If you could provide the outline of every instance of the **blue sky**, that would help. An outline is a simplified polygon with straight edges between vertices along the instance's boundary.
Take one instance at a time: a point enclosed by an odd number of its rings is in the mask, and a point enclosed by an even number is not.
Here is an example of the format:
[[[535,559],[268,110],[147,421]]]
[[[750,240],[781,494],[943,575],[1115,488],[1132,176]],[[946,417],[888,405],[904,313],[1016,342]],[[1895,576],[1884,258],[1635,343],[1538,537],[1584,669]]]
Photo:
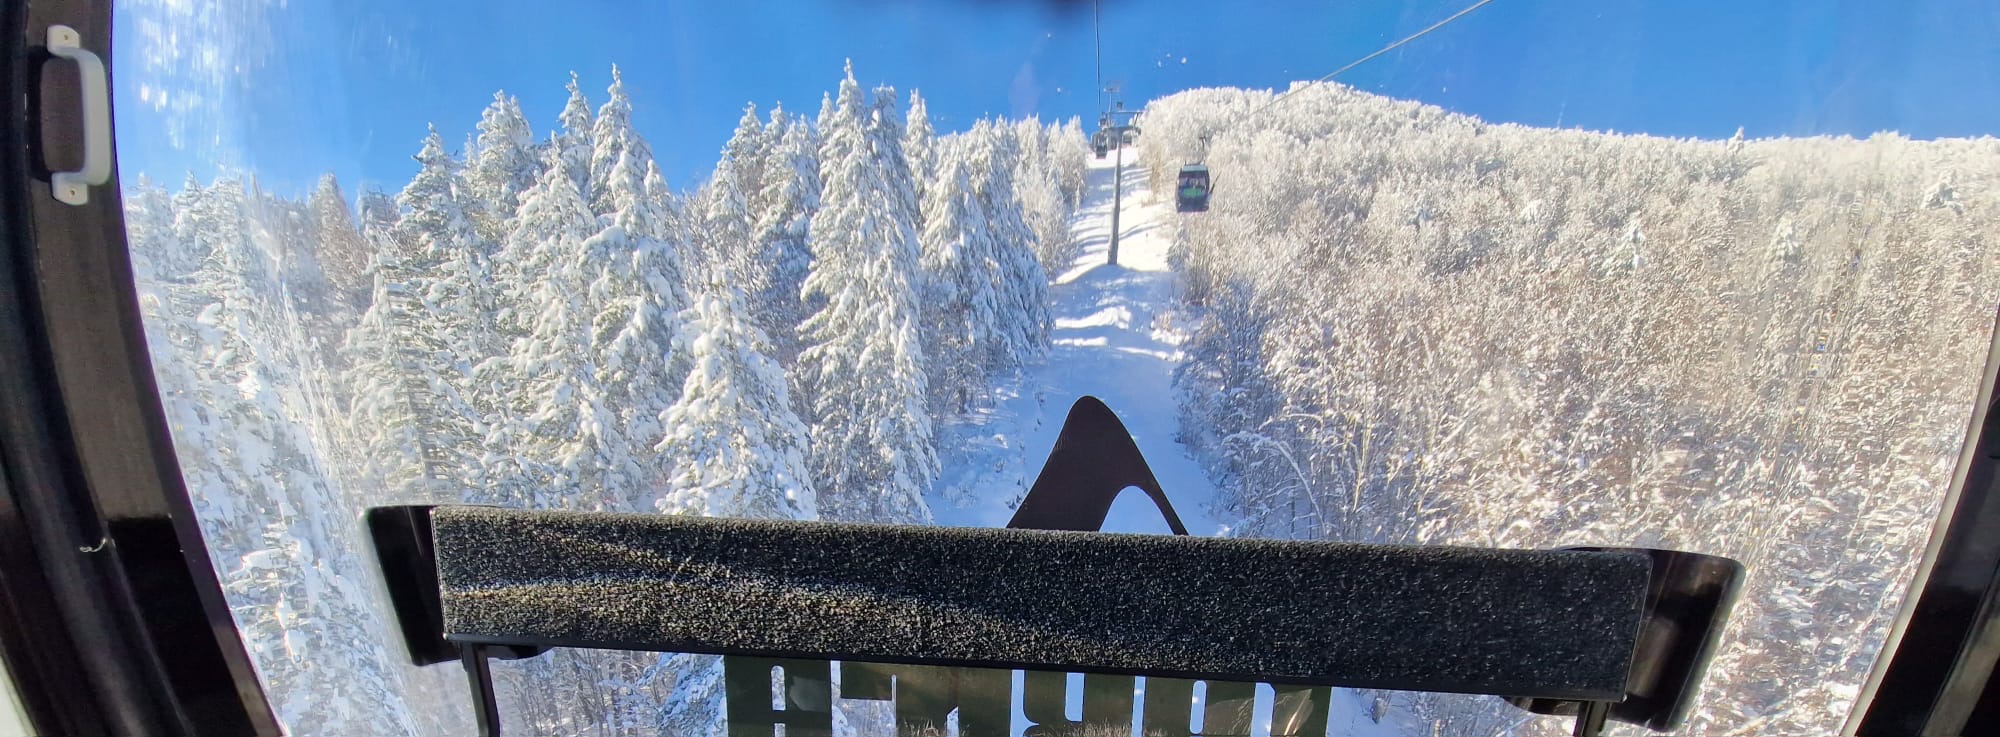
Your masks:
[[[190,171],[206,179],[220,164],[253,171],[269,191],[300,193],[324,170],[337,172],[352,194],[361,182],[394,191],[407,179],[427,123],[435,123],[454,147],[465,139],[496,88],[518,95],[538,134],[547,133],[563,103],[568,72],[576,69],[594,106],[602,102],[612,63],[623,67],[638,123],[675,187],[691,186],[707,173],[746,101],[811,113],[850,57],[862,82],[921,89],[940,130],[957,130],[980,116],[1096,117],[1090,3],[763,0],[642,2],[479,0],[234,0],[200,8],[172,0],[136,0],[121,5],[114,23],[115,98],[122,170],[177,181]],[[1457,23],[1341,77],[1345,84],[1501,121],[1694,137],[1726,137],[1742,125],[1751,136],[1901,132],[1920,138],[2000,133],[2000,4],[1985,0],[1645,0],[1498,0]],[[1277,87],[1319,75],[1464,7],[1470,0],[1299,2],[1105,0],[1103,7],[1103,75],[1123,83],[1130,105],[1191,86]]]

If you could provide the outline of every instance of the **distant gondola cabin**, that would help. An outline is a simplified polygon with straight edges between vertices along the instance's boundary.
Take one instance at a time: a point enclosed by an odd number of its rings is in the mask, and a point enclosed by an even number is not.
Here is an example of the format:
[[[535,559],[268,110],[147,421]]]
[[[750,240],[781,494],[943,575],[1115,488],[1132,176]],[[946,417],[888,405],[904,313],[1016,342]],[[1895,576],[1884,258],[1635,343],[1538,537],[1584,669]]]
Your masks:
[[[1211,177],[1207,167],[1200,165],[1188,165],[1181,168],[1176,183],[1177,208],[1178,212],[1203,212],[1207,210],[1211,191]]]
[[[1091,144],[1096,158],[1101,159],[1105,157],[1109,151],[1110,147],[1109,142],[1109,137],[1106,131],[1100,129],[1091,135]]]

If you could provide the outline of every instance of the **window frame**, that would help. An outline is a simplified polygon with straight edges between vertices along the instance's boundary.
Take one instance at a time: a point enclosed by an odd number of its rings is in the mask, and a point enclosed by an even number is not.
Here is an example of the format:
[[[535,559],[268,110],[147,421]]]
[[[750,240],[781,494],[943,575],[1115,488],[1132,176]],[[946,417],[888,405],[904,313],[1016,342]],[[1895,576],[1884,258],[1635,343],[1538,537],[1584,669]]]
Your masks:
[[[88,206],[61,205],[51,197],[44,157],[73,153],[79,139],[73,75],[39,46],[48,26],[56,22],[78,28],[89,48],[110,61],[111,8],[108,0],[27,0],[0,5],[0,31],[9,55],[0,108],[0,332],[0,414],[0,657],[37,732],[52,737],[108,735],[281,735],[206,552],[170,439],[147,353],[124,233],[115,155],[112,182],[93,188]],[[1989,412],[1996,390],[1996,351],[1990,357],[1960,465],[1908,601],[1846,731],[1852,734],[1922,734],[1949,723],[1968,733],[1991,724],[2000,705],[1989,676],[2000,657],[2000,544],[2000,417]]]
[[[51,195],[47,162],[81,162],[82,129],[77,67],[53,58],[43,45],[49,25],[68,25],[109,65],[111,6],[106,0],[33,0],[0,6],[0,32],[9,53],[0,112],[0,276],[0,356],[0,425],[0,647],[33,727],[47,737],[110,735],[276,736],[281,734],[212,569],[172,447],[146,347],[126,243],[116,170],[82,207],[61,204]]]
[[[1997,323],[1969,421],[1961,455],[1908,592],[1842,732],[1850,736],[1984,734],[2000,733],[2000,693],[1991,677],[2000,656],[2000,414],[1993,411],[2000,393],[2000,327]]]

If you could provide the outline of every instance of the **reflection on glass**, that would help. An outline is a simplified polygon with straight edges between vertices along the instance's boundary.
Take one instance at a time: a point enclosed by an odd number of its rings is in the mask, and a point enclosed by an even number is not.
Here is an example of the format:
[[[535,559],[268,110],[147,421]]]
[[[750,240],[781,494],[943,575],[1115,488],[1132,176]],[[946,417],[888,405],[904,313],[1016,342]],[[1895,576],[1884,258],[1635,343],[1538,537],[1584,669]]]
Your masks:
[[[241,2],[132,2],[117,16],[118,118],[129,235],[156,369],[180,458],[235,615],[290,734],[460,735],[471,713],[456,671],[405,667],[357,522],[368,505],[457,501],[541,508],[981,525],[1000,524],[1031,482],[1071,400],[1096,394],[1119,412],[1195,533],[1528,547],[1585,544],[1673,547],[1742,559],[1751,577],[1688,733],[1824,734],[1840,723],[1883,639],[1956,456],[2000,285],[1991,244],[2000,215],[2000,146],[1949,108],[2000,110],[1912,61],[1903,76],[1851,74],[1835,94],[1800,73],[1831,33],[1867,59],[1916,59],[1927,35],[1957,38],[1926,10],[1908,11],[1917,41],[1867,37],[1871,17],[1785,31],[1793,45],[1745,41],[1732,28],[1683,28],[1711,46],[1655,63],[1624,48],[1651,19],[1628,10],[1572,20],[1501,2],[1336,84],[1286,88],[1460,8],[1424,2],[1405,10],[1106,6],[1100,55],[1090,14],[1058,9],[805,3],[753,14],[707,7]],[[715,734],[726,712],[717,658],[560,650],[498,667],[509,728],[527,734]],[[1481,697],[1335,691],[1331,717],[1389,734],[1547,734],[1563,727]],[[892,721],[885,702],[836,698],[835,730],[856,735]],[[1123,100],[1141,134],[1095,135],[1083,125]],[[1113,529],[1154,529],[1144,504],[1114,507]],[[1899,105],[1856,105],[1850,89],[1893,98]],[[1117,201],[1118,265],[1106,265]],[[1686,78],[1729,92],[1700,100]],[[1730,69],[1687,65],[1719,54]]]
[[[0,737],[28,737],[30,728],[28,719],[16,688],[4,663],[0,663]]]

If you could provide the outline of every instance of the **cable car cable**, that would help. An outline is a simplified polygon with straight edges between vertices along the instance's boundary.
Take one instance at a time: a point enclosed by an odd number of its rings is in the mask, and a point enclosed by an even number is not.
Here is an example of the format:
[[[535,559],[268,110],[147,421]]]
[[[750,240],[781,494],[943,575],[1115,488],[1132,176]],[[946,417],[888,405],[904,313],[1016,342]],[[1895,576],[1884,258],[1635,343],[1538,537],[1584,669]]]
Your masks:
[[[1321,77],[1287,91],[1268,102],[1237,119],[1235,123],[1242,123],[1271,108],[1288,98],[1295,93],[1325,82],[1338,75],[1385,54],[1421,37],[1437,30],[1493,2],[1493,0],[1479,0],[1471,5],[1427,27],[1351,62]]]
[[[1094,57],[1095,61],[1095,74],[1096,92],[1099,99],[1098,107],[1102,110],[1108,110],[1108,106],[1105,96],[1105,90],[1102,75],[1101,48],[1102,44],[1101,23],[1101,4],[1099,0],[1093,0]]]
[[[1213,180],[1206,166],[1200,164],[1206,157],[1208,143],[1218,132],[1246,122],[1281,103],[1296,93],[1328,81],[1334,77],[1435,31],[1493,2],[1493,0],[1478,0],[1472,4],[1445,18],[1336,69],[1316,79],[1283,92],[1264,104],[1200,136],[1200,145],[1195,161],[1183,166],[1177,179],[1177,208],[1179,212],[1205,212],[1208,208],[1208,201],[1213,188]]]

